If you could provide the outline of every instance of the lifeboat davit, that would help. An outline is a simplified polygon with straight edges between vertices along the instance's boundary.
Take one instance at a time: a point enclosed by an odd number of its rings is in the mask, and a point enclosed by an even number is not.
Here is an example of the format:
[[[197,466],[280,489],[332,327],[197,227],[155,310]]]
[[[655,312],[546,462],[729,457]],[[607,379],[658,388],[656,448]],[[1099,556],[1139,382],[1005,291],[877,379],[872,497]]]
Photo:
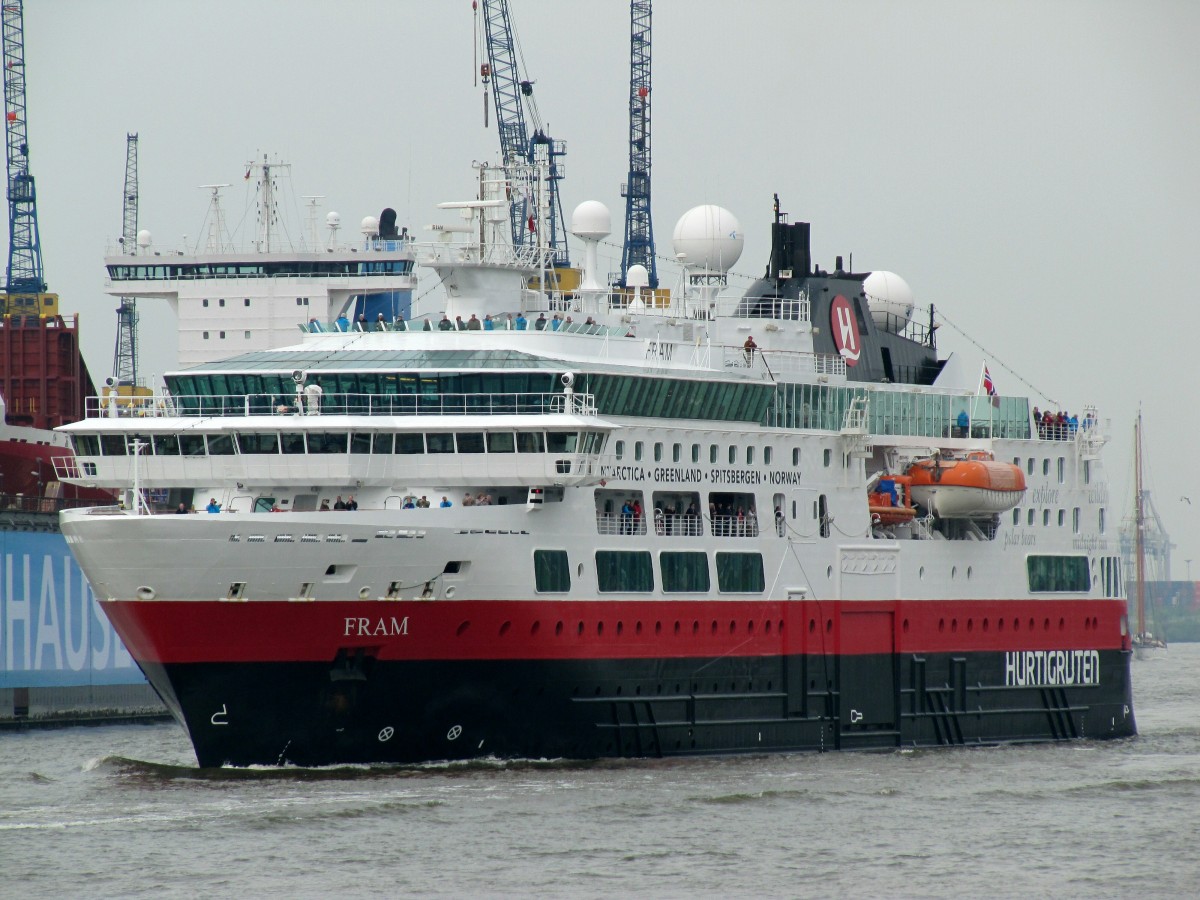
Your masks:
[[[916,511],[912,505],[912,479],[907,476],[889,475],[880,479],[875,490],[868,495],[869,511],[873,525],[887,526],[907,523],[913,520]]]
[[[912,496],[916,503],[942,518],[975,518],[997,514],[1014,508],[1021,500],[1026,489],[1024,473],[1018,466],[995,461],[985,454],[975,454],[971,458],[960,460],[935,458],[920,460],[912,464],[907,471],[912,480]]]

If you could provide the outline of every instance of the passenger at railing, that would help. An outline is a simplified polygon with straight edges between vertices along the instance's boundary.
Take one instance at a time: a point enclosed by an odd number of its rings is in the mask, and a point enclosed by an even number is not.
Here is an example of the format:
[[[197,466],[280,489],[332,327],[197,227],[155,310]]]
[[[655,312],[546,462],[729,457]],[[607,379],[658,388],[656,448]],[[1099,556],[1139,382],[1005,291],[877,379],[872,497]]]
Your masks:
[[[379,332],[386,331],[386,322],[384,314],[382,312],[378,313],[376,322],[374,326],[374,331]]]
[[[1077,414],[1070,414],[1067,421],[1069,435],[1072,439],[1077,432],[1079,427],[1079,422]]]
[[[775,525],[778,536],[783,537],[786,531],[786,523],[784,515],[780,507],[776,506],[774,511],[775,515]]]
[[[495,324],[490,314],[484,316],[485,317],[483,321],[483,330],[492,331],[495,329]]]
[[[429,319],[425,317],[424,324],[422,330],[425,331],[431,331],[432,329],[431,323]]]
[[[656,507],[654,511],[654,524],[655,534],[661,536],[665,534],[665,518],[662,509]]]
[[[301,410],[308,415],[319,415],[323,393],[323,389],[317,380],[306,385],[303,389],[305,409]]]
[[[407,325],[402,314],[398,314],[395,318],[392,331],[407,331]]]
[[[477,495],[476,502],[476,506],[488,506],[492,505],[492,499],[491,495],[481,493]]]
[[[563,323],[566,329],[566,330],[570,330],[570,326],[571,326],[573,322],[572,318],[569,314],[565,319]]]
[[[336,511],[344,511],[348,508],[346,502],[342,499],[341,495],[338,495],[334,504],[332,508]]]
[[[753,359],[754,352],[758,349],[758,346],[752,336],[748,336],[743,346],[744,353],[747,364],[751,364]]]
[[[631,504],[627,498],[622,505],[620,513],[620,519],[621,523],[620,530],[620,534],[632,534],[633,509]]]
[[[308,323],[308,331],[311,333],[319,333],[324,332],[324,327],[317,317],[311,317]]]
[[[556,312],[550,322],[551,331],[558,331],[562,324],[562,317]]]
[[[633,520],[633,532],[637,534],[643,533],[642,528],[643,510],[640,499],[635,499],[632,504]]]
[[[358,332],[366,332],[368,329],[365,314],[359,314],[356,320],[355,327]]]
[[[319,511],[330,511],[330,508],[328,499],[322,499]]]
[[[585,321],[584,325],[589,327],[598,325],[590,314]]]
[[[216,498],[211,498],[206,508],[206,512],[211,513],[219,513],[221,510],[221,505],[217,503]]]
[[[350,322],[343,312],[335,321],[335,326],[339,332],[347,332],[350,327]]]
[[[522,313],[518,313],[515,323],[515,330],[520,331],[527,330],[528,322]]]
[[[417,508],[423,508],[425,509],[430,508],[431,504],[426,495],[422,495],[419,501],[417,501]]]
[[[969,416],[965,410],[960,410],[956,420],[956,429],[953,436],[958,437],[969,437]]]
[[[348,498],[346,502],[346,507],[347,511],[356,511],[358,508],[358,504],[352,495],[348,495]]]
[[[470,507],[475,505],[475,501],[472,495],[468,491],[464,496],[462,503],[462,507]]]
[[[540,312],[538,317],[534,324],[535,329],[539,331],[545,330],[547,322],[544,313]]]
[[[475,313],[472,313],[466,325],[466,330],[476,330],[474,331],[482,330],[482,323],[478,319]]]
[[[456,315],[454,325],[454,330],[459,331],[463,331],[467,330],[466,324],[460,315]]]
[[[438,324],[438,330],[445,331],[454,330],[454,325],[444,312],[442,317]]]
[[[448,500],[448,496],[443,496],[441,501],[439,505],[440,508],[448,508],[452,507],[452,502]]]
[[[190,511],[185,503],[181,502],[175,511],[176,514],[189,514]]]
[[[413,497],[411,495],[405,497],[403,502],[402,509],[416,509],[416,503]]]
[[[1094,428],[1096,424],[1096,418],[1094,413],[1092,410],[1088,410],[1083,421],[1082,426],[1085,431]]]

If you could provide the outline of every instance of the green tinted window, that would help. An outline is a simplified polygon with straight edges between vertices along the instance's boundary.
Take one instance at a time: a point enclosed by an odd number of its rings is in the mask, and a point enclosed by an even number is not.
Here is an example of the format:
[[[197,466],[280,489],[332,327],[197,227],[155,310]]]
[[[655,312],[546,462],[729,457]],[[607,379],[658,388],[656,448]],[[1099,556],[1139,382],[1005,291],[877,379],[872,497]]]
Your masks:
[[[729,553],[717,552],[716,557],[719,590],[723,592],[744,593],[761,593],[766,589],[761,554],[755,553]]]
[[[653,572],[651,554],[644,551],[596,551],[596,563],[598,587],[600,592],[651,592],[654,588]]]
[[[1029,592],[1086,592],[1090,590],[1090,577],[1087,556],[1028,556],[1027,561]]]
[[[535,581],[536,591],[540,593],[553,592],[564,593],[570,591],[571,583],[568,559],[566,551],[558,550],[535,550],[534,555]]]
[[[673,593],[683,592],[692,593],[707,593],[710,588],[710,579],[707,555],[702,552],[665,552],[660,555],[660,564],[662,579],[662,588],[664,592]]]

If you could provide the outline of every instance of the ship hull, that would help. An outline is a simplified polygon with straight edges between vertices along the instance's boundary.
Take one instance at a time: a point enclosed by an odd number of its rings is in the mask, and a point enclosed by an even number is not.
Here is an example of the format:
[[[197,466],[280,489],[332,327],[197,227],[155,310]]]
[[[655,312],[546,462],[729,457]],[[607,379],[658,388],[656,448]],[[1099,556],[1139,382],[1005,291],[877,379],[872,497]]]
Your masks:
[[[1025,615],[1024,602],[677,602],[536,601],[273,603],[113,601],[103,605],[149,678],[190,735],[200,766],[407,763],[489,757],[581,759],[971,745],[1127,736],[1137,733],[1131,708],[1128,648],[1099,645],[1096,623],[1118,613],[1109,602],[1032,603],[1049,616],[1051,604],[1067,608],[1071,619],[1090,623],[1078,632],[1056,621],[998,639],[998,615]],[[936,627],[949,614],[975,637],[953,649],[945,631],[939,648]],[[982,640],[983,616],[991,609],[989,639]]]

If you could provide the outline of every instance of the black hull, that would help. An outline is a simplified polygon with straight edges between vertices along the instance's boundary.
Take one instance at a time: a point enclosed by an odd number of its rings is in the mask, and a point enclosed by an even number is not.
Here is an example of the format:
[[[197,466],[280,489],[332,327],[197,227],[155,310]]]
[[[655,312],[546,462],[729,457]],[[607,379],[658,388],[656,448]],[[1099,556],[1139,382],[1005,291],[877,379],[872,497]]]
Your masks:
[[[205,663],[144,666],[146,673],[187,728],[201,766],[402,763],[479,758],[603,758],[946,746],[1127,737],[1137,733],[1132,711],[1128,650],[1100,650],[1098,684],[1063,686],[1007,686],[1003,653],[582,660],[475,660],[382,662],[369,657],[337,663]]]

